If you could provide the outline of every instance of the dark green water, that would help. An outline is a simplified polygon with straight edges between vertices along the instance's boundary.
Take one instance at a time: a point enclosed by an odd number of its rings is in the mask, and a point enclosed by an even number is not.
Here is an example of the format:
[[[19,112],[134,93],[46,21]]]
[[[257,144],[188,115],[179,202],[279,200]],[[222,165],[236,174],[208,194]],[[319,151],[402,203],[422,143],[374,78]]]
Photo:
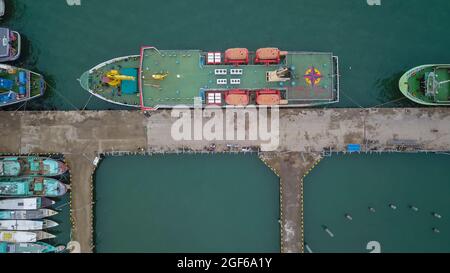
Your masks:
[[[313,252],[369,252],[366,248],[368,241],[378,241],[381,245],[381,252],[450,252],[450,177],[448,170],[450,155],[440,155],[420,154],[414,155],[388,154],[371,156],[363,155],[341,155],[323,160],[305,180],[305,239]],[[330,237],[321,226],[327,226],[335,237]],[[439,219],[431,214],[435,212],[443,217]],[[354,219],[350,221],[344,215],[348,213]],[[411,205],[418,208],[417,212],[410,208]],[[432,228],[437,228],[441,233],[435,233]],[[390,204],[397,206],[396,210],[390,208]],[[375,212],[370,212],[369,207],[375,208]]]
[[[27,109],[64,109],[83,108],[89,100],[89,94],[80,88],[76,79],[84,72],[100,62],[119,56],[137,54],[141,45],[151,45],[164,49],[187,49],[221,50],[236,46],[254,49],[267,46],[276,46],[288,50],[331,51],[340,57],[342,81],[342,101],[339,107],[372,106],[402,98],[396,84],[402,72],[416,65],[427,63],[450,63],[450,37],[447,33],[450,26],[448,15],[450,8],[450,0],[382,0],[382,6],[369,6],[366,0],[287,0],[276,2],[269,0],[230,0],[222,1],[196,0],[189,1],[169,0],[164,1],[144,0],[82,0],[82,6],[68,6],[65,0],[9,0],[9,14],[2,24],[20,31],[27,40],[24,54],[18,64],[44,73],[49,81],[58,91],[50,90],[46,97],[27,105]],[[113,105],[92,98],[86,109],[118,109]],[[410,105],[409,101],[403,100],[387,106]]]
[[[95,198],[95,243],[97,252],[231,252],[252,252],[275,253],[280,251],[280,233],[279,180],[259,159],[256,155],[166,155],[147,157],[112,157],[104,159],[96,173]]]
[[[59,214],[51,218],[51,219],[60,225],[47,231],[52,234],[58,236],[56,238],[52,239],[47,243],[49,243],[55,246],[61,245],[66,246],[71,240],[71,231],[72,225],[70,221],[70,195],[66,194],[63,198],[53,199],[58,202],[51,208],[59,212]]]

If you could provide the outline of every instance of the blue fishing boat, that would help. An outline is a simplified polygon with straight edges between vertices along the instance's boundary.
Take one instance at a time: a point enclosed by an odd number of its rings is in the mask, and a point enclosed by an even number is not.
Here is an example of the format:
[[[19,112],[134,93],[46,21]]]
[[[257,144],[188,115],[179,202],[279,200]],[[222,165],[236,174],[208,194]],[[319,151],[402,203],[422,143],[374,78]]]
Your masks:
[[[43,76],[39,74],[26,69],[14,67],[9,65],[0,64],[0,107],[10,106],[14,104],[21,103],[40,97],[45,93],[46,85]]]
[[[21,176],[58,176],[63,174],[67,172],[68,168],[63,162],[49,158],[30,156],[22,157],[10,156],[8,157],[0,157],[0,176],[8,177]]]
[[[15,197],[26,197],[30,196],[51,197],[59,197],[64,195],[67,191],[67,186],[56,179],[43,177],[19,177],[17,178],[0,178],[0,196]]]

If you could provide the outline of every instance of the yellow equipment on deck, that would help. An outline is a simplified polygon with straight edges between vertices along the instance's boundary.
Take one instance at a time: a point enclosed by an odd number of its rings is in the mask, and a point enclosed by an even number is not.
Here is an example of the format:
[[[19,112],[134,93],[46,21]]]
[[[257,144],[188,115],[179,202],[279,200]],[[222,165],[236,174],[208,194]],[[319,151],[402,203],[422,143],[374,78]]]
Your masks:
[[[131,76],[120,75],[119,71],[115,70],[110,70],[106,75],[106,76],[109,80],[108,84],[113,87],[116,87],[120,85],[122,80],[123,81],[125,80],[128,81],[135,81],[136,79],[135,77]]]
[[[163,73],[165,74],[160,73],[158,74],[153,74],[152,77],[154,80],[158,80],[161,81],[165,79],[168,75],[168,73]]]

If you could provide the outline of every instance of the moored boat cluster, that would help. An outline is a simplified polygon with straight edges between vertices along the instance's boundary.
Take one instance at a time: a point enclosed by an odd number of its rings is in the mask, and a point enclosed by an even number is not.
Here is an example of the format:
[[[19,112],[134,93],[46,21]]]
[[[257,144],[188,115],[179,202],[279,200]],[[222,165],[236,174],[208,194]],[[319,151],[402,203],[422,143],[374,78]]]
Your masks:
[[[21,55],[22,47],[22,39],[20,33],[5,27],[0,27],[0,40],[2,41],[0,44],[0,108],[26,102],[30,100],[35,99],[44,95],[46,88],[46,84],[44,78],[41,74],[35,72],[24,68],[3,64],[5,62],[12,62],[18,60]],[[4,14],[5,8],[4,2],[0,0],[0,17]]]
[[[56,238],[56,236],[46,231],[59,225],[57,222],[45,218],[55,216],[58,212],[48,208],[57,203],[50,198],[58,198],[63,197],[71,187],[54,178],[64,174],[69,170],[63,162],[50,158],[31,156],[9,156],[7,157],[0,157],[0,253],[38,253],[59,252],[65,249],[62,247],[56,247],[40,241]]]

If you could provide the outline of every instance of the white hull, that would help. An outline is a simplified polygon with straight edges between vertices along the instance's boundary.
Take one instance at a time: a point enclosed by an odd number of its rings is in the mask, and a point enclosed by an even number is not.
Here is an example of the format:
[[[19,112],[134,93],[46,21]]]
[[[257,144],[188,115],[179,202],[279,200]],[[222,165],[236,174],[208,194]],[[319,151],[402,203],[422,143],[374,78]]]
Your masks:
[[[48,220],[41,220],[37,221],[27,220],[0,220],[0,230],[21,231],[36,231],[54,227],[59,226],[56,222]]]
[[[108,102],[113,104],[128,107],[139,108],[142,106],[138,105],[131,105],[118,102],[108,99],[96,93],[92,90],[91,90],[87,81],[87,79],[94,71],[104,67],[110,64],[124,59],[131,58],[140,57],[140,55],[129,55],[131,56],[127,56],[115,58],[102,63],[94,67],[88,71],[83,74],[79,80],[83,88],[88,91],[91,95],[95,96],[100,99]],[[84,84],[82,78],[86,78],[85,81],[86,81]]]
[[[29,232],[7,231],[0,231],[0,242],[17,243],[33,243],[42,240],[51,239],[57,237],[53,235],[45,232],[40,231],[34,232]]]
[[[40,201],[39,203],[39,198],[21,198],[17,199],[8,199],[0,200],[0,209],[7,210],[36,210],[41,208]],[[54,202],[56,201],[51,201],[52,204],[56,203]]]
[[[4,211],[0,212],[0,215],[4,215],[3,216],[2,220],[37,220],[54,216],[58,214],[58,212],[48,209],[41,209],[37,210],[31,210],[9,211]]]

